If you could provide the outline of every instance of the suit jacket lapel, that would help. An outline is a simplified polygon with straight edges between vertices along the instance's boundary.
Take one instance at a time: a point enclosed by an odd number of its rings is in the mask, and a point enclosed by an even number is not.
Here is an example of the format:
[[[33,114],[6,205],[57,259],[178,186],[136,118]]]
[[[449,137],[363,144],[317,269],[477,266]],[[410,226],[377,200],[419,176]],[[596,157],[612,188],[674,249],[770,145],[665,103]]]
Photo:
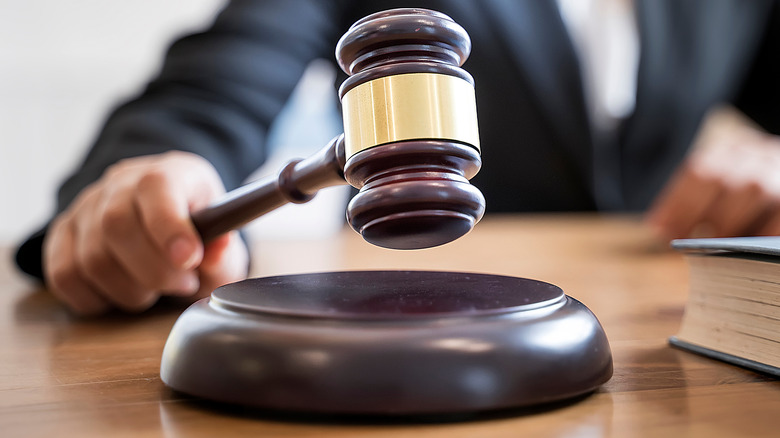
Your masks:
[[[584,172],[583,177],[590,181],[591,147],[582,147],[591,144],[590,129],[584,99],[578,61],[564,25],[554,2],[534,0],[527,1],[507,0],[485,1],[485,7],[497,24],[496,32],[503,34],[508,52],[507,56],[513,58],[522,76],[526,78],[542,109],[559,138],[561,146],[577,161],[576,167]]]

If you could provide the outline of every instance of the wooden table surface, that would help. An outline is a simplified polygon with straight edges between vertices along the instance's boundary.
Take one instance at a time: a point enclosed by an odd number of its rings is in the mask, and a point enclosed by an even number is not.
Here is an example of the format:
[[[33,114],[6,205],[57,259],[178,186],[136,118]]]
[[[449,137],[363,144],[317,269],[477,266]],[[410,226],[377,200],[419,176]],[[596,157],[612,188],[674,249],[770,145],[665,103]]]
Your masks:
[[[169,330],[184,307],[165,305],[139,316],[116,315],[84,321],[71,316],[45,292],[13,270],[10,247],[0,251],[0,437],[197,436],[414,437],[497,437],[586,436],[733,437],[780,436],[780,381],[668,347],[666,339],[678,329],[686,297],[687,271],[684,259],[655,242],[635,217],[543,215],[539,216],[494,216],[484,219],[470,235],[441,248],[411,252],[398,252],[371,247],[350,231],[328,240],[308,242],[258,242],[254,276],[333,270],[406,268],[480,272],[536,278],[556,284],[588,306],[603,323],[614,354],[614,377],[597,392],[573,403],[544,408],[476,415],[464,418],[417,421],[309,417],[296,414],[276,415],[215,405],[189,398],[168,390],[159,379],[160,356]]]

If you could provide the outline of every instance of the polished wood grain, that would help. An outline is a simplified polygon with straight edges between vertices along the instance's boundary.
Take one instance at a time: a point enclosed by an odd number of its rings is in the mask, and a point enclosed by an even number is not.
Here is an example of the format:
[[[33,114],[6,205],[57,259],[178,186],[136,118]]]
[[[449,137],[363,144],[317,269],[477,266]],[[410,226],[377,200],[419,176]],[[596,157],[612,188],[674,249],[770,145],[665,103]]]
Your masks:
[[[10,248],[1,251],[0,276],[0,436],[6,437],[183,437],[206,436],[401,437],[500,437],[585,436],[734,437],[777,436],[780,429],[780,382],[752,372],[670,348],[665,340],[677,331],[687,293],[687,268],[682,257],[659,245],[635,217],[546,215],[538,216],[489,216],[464,238],[443,247],[408,253],[372,247],[351,230],[327,240],[298,242],[259,241],[255,249],[255,276],[334,270],[406,268],[484,272],[541,279],[561,286],[568,294],[584,302],[600,318],[610,340],[615,360],[615,376],[596,393],[571,403],[534,409],[449,418],[394,420],[302,416],[298,414],[255,412],[198,401],[169,391],[159,380],[160,355],[167,335],[183,306],[166,302],[142,316],[112,315],[91,321],[74,318],[34,283],[26,280],[12,269]]]

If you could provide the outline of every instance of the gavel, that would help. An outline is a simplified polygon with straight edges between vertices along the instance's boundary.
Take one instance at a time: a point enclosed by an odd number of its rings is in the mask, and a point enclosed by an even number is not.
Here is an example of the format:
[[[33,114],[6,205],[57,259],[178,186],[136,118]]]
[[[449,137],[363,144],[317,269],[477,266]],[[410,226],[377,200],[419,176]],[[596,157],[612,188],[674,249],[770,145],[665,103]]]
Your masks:
[[[485,210],[485,196],[468,181],[480,170],[481,162],[473,77],[461,67],[470,53],[471,41],[465,30],[445,14],[424,9],[404,8],[372,14],[353,24],[336,45],[336,57],[340,67],[350,76],[340,85],[339,94],[343,109],[344,131],[316,154],[306,159],[289,161],[278,173],[233,190],[209,207],[192,213],[192,222],[205,242],[288,203],[306,203],[321,189],[347,183],[360,190],[347,205],[347,222],[367,241],[378,246],[395,249],[421,249],[445,244],[467,234],[481,218]]]
[[[462,413],[511,408],[563,400],[592,392],[612,376],[612,358],[605,332],[589,309],[556,286],[541,281],[490,274],[391,270],[326,272],[253,278],[222,286],[184,311],[172,328],[161,358],[160,378],[170,388],[199,398],[264,409],[331,414],[406,415]],[[464,30],[444,14],[416,9],[398,9],[371,15],[355,23],[338,43],[336,54],[341,68],[350,75],[340,87],[345,132],[312,158],[288,164],[275,176],[234,193],[218,204],[193,215],[193,221],[206,239],[285,203],[308,201],[320,188],[347,182],[360,190],[347,207],[348,222],[368,241],[379,246],[402,249],[424,248],[449,242],[468,232],[484,213],[484,197],[468,180],[481,168],[473,80],[461,67],[470,50],[470,41]]]

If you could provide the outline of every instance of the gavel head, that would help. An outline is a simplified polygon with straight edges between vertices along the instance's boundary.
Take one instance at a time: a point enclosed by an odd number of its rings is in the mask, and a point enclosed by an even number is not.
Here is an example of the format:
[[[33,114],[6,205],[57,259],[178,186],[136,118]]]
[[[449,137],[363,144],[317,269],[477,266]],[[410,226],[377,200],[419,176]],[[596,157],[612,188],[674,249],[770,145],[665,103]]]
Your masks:
[[[465,30],[446,15],[425,9],[396,9],[370,15],[355,23],[341,39],[336,47],[336,57],[342,69],[351,76],[341,85],[339,92],[344,112],[345,155],[344,176],[349,183],[360,190],[347,207],[347,220],[368,241],[379,246],[396,249],[416,249],[437,246],[454,240],[469,232],[481,218],[486,207],[482,192],[468,182],[481,167],[473,78],[461,66],[470,52],[471,42]]]

